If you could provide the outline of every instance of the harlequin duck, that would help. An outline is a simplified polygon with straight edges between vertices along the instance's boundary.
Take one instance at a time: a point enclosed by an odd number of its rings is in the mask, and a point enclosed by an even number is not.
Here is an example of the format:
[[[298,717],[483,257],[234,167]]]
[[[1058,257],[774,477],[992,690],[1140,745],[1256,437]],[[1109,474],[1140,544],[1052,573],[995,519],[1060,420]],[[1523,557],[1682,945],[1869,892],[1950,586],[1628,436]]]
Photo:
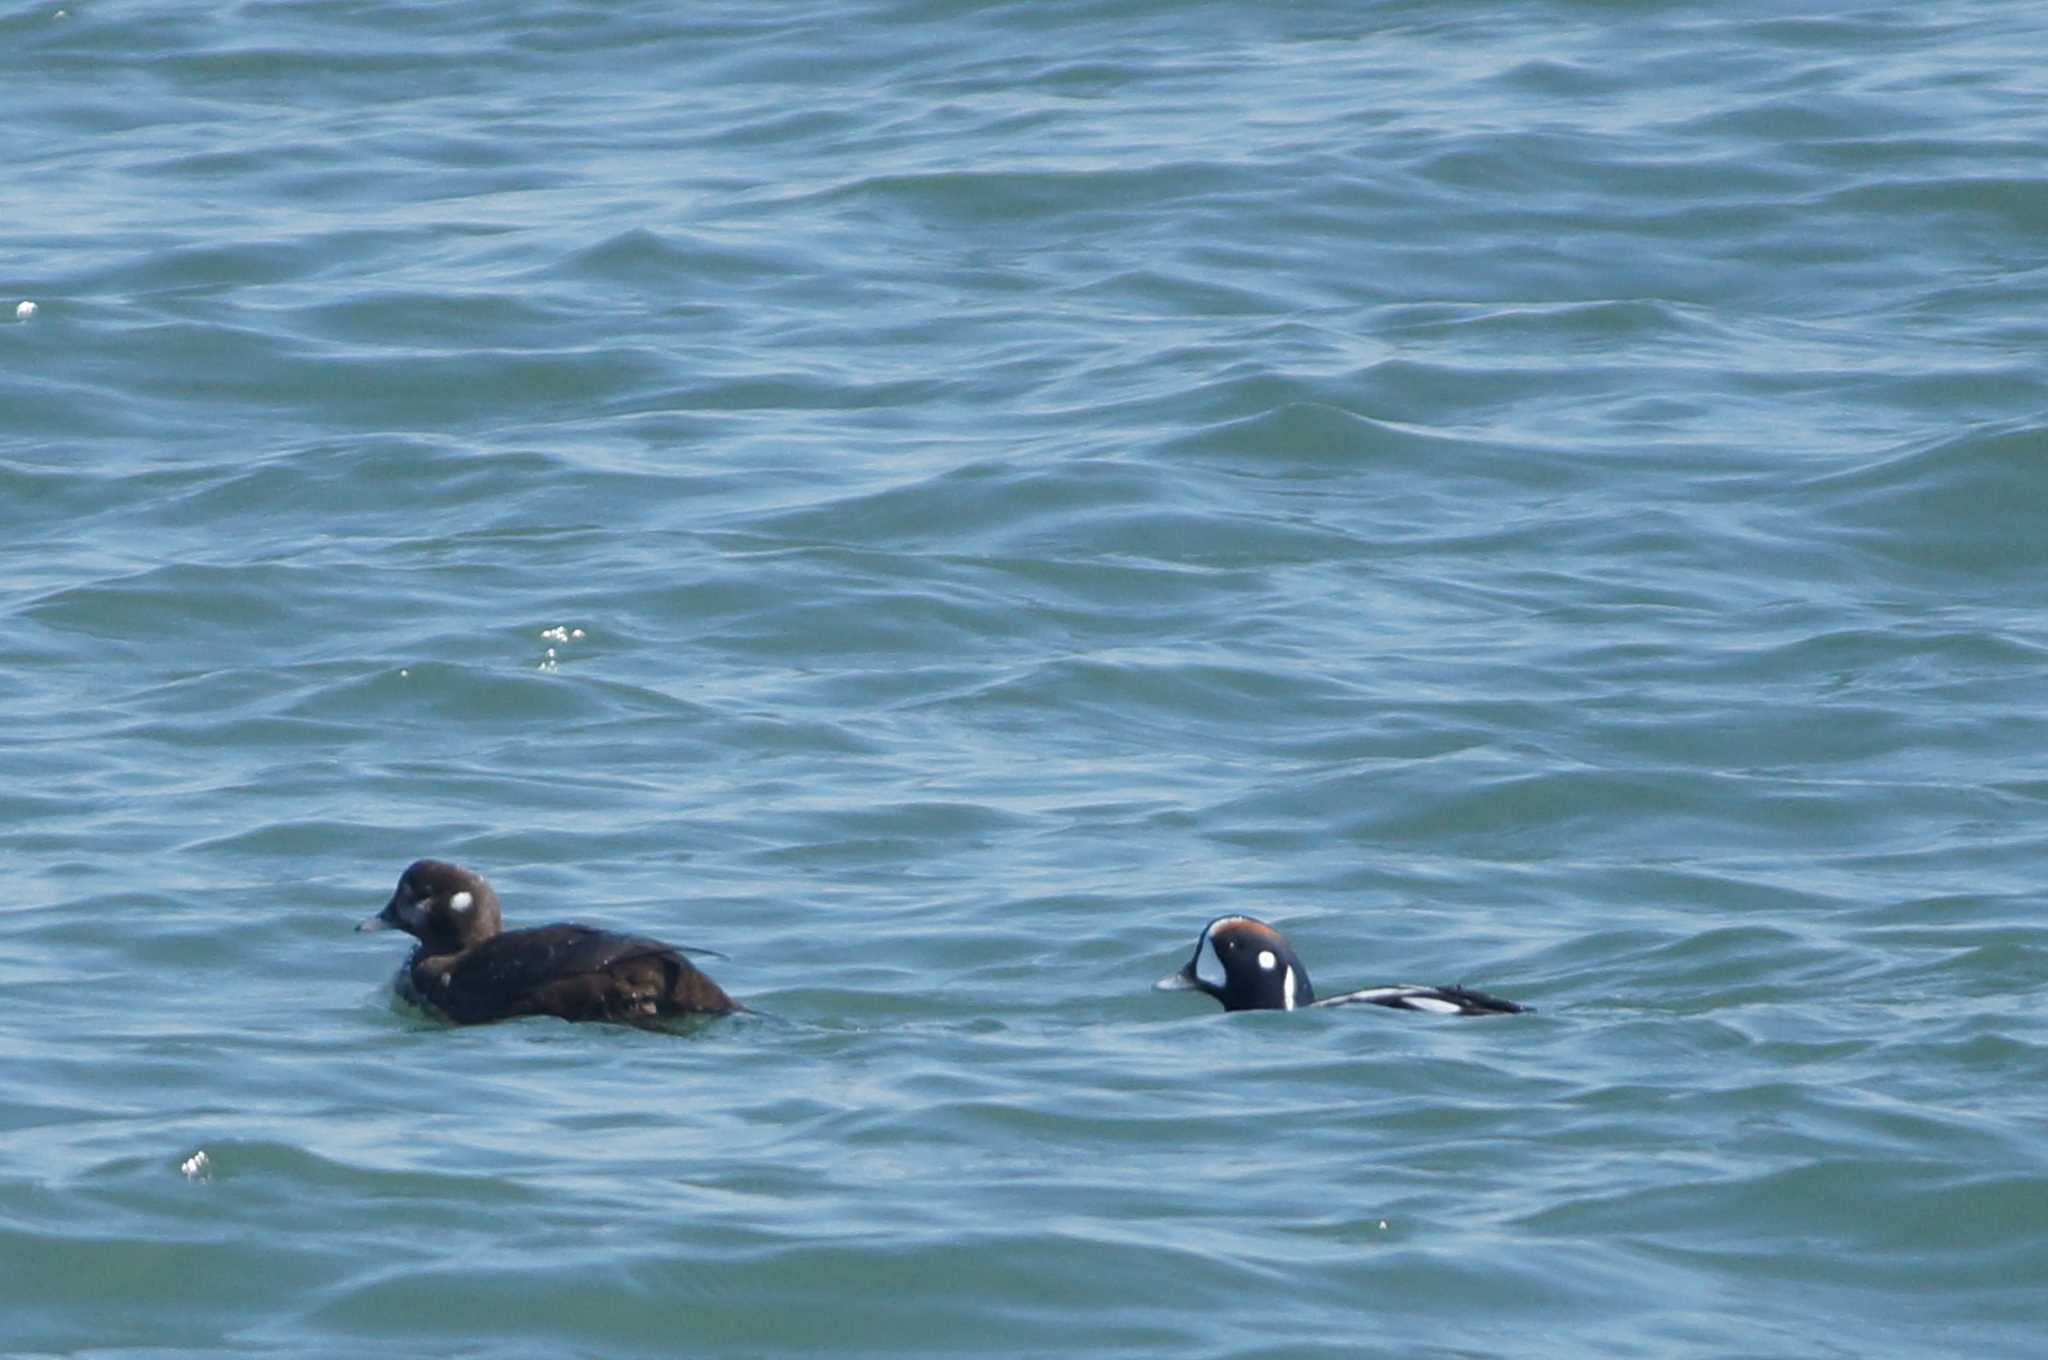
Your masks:
[[[1397,1009],[1445,1014],[1472,1015],[1524,1012],[1527,1007],[1463,987],[1382,986],[1317,1000],[1306,970],[1285,938],[1272,926],[1245,916],[1224,916],[1211,921],[1199,936],[1193,955],[1183,968],[1154,984],[1157,991],[1199,990],[1217,999],[1226,1010],[1322,1008],[1354,1004],[1371,1004]]]
[[[503,932],[497,894],[479,874],[451,863],[422,859],[406,868],[384,909],[356,927],[360,931],[400,928],[420,941],[393,984],[400,997],[459,1024],[472,1024],[530,1015],[549,1015],[565,1019],[639,1023],[686,1014],[723,1014],[746,1009],[682,956],[686,953],[712,953],[576,924],[558,924]]]

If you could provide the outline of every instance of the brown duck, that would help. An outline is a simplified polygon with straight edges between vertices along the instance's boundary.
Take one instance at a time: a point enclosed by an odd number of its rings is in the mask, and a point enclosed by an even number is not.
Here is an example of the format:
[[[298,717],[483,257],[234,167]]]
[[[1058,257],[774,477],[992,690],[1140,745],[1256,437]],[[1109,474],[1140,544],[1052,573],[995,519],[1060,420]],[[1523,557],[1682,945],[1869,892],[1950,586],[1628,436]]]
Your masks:
[[[425,858],[407,867],[383,910],[357,927],[358,931],[400,929],[419,941],[393,984],[400,997],[458,1024],[473,1024],[531,1015],[547,1015],[569,1020],[641,1024],[676,1016],[729,1013],[745,1009],[683,955],[709,952],[567,922],[511,931],[502,930],[498,897],[483,877],[468,868]]]

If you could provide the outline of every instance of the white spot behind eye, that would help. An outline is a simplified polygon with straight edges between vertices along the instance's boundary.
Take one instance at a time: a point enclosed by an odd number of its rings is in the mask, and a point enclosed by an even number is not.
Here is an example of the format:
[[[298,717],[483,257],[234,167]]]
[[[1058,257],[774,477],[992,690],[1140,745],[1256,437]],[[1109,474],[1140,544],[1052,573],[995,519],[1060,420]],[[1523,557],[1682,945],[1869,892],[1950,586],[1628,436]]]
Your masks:
[[[450,907],[457,911],[467,911],[472,907],[474,900],[472,894],[466,891],[462,891],[453,895],[450,900]]]
[[[1277,957],[1271,950],[1261,950],[1257,957],[1257,961],[1262,970],[1271,971],[1277,966]]]
[[[1290,964],[1283,975],[1283,1003],[1284,1009],[1290,1011],[1297,1008],[1297,972]]]

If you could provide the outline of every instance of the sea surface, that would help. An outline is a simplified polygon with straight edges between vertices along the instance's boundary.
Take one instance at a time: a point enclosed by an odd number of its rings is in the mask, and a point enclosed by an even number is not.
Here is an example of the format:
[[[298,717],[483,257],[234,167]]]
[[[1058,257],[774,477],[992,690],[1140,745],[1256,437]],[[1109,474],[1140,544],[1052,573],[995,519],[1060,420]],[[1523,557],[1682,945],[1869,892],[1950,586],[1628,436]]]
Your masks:
[[[2037,0],[1941,4],[1150,0],[813,0],[795,3],[33,0],[0,14],[0,1344],[6,1356],[755,1357],[2040,1357],[2048,1327],[2048,12]],[[426,855],[488,873],[513,925],[577,918],[721,950],[706,969],[762,1014],[651,1031],[539,1019],[454,1030],[393,1001],[402,938],[351,932]],[[1470,983],[1538,1008],[1477,1021],[1354,1009],[1227,1015],[1201,995],[1154,993],[1212,916],[1242,911],[1284,928],[1325,994],[1377,982]]]

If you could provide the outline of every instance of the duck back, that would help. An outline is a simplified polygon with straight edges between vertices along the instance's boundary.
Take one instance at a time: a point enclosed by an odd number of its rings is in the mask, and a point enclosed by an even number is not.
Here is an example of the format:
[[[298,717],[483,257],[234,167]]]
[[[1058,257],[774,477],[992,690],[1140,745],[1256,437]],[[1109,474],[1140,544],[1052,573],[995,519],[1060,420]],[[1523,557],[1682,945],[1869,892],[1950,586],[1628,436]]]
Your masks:
[[[455,954],[428,957],[416,952],[405,974],[414,1000],[464,1025],[533,1014],[578,1021],[645,1022],[676,1015],[729,1013],[742,1008],[674,947],[653,939],[574,924],[561,924],[499,933]]]

